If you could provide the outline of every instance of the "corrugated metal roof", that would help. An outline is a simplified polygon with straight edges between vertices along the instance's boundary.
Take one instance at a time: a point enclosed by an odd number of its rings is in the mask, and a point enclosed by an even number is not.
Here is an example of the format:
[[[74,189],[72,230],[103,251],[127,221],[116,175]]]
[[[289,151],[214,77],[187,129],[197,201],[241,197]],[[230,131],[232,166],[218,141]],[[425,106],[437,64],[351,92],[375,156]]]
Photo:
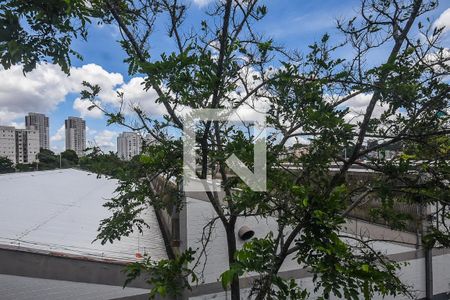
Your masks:
[[[91,257],[122,260],[134,260],[137,252],[142,254],[147,253],[154,259],[162,259],[167,257],[162,236],[154,211],[149,209],[143,217],[150,226],[141,234],[137,232],[114,243],[102,245],[99,241],[91,243],[96,237],[100,220],[112,214],[101,205],[108,199],[112,197],[117,184],[116,180],[104,178],[97,179],[96,175],[83,171],[71,169],[7,174],[0,175],[0,244],[3,244]]]

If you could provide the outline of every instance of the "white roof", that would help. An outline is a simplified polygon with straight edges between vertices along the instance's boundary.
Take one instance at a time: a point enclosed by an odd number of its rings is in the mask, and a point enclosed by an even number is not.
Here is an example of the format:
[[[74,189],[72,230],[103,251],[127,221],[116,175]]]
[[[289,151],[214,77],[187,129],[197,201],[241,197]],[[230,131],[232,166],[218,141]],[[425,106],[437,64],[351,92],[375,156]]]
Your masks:
[[[98,234],[97,230],[101,220],[112,214],[102,205],[107,199],[112,197],[117,184],[116,180],[104,178],[97,179],[96,175],[83,171],[71,169],[60,170],[5,174],[0,176],[0,245],[18,246],[40,250],[64,253],[89,257],[122,260],[128,261],[136,259],[136,253],[147,253],[154,259],[162,259],[167,258],[164,243],[154,211],[149,209],[143,217],[150,226],[140,235],[137,230],[131,235],[111,244],[101,245],[100,241],[92,242]]]
[[[143,295],[142,299],[148,298],[148,290],[144,289],[106,285],[86,283],[36,278],[0,274],[0,294],[2,300],[58,300],[62,299],[67,300],[101,300],[116,299],[126,297],[135,298],[132,296]]]

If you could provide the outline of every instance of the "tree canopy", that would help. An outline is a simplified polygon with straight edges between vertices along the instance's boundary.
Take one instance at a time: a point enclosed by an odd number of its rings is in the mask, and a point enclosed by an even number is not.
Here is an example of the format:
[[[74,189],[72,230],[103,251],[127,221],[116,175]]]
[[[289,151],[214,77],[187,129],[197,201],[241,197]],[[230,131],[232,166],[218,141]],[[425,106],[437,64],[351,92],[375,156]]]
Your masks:
[[[14,167],[14,163],[9,158],[0,156],[0,173],[10,173],[15,171]]]
[[[73,0],[43,0],[33,1],[7,0],[0,3],[0,59],[3,67],[7,69],[13,65],[20,63],[23,65],[23,71],[28,72],[34,69],[39,62],[48,61],[59,65],[64,72],[69,73],[70,61],[71,56],[82,57],[71,49],[71,43],[74,38],[86,38],[87,33],[86,26],[92,13],[91,7],[87,1]]]
[[[79,160],[78,156],[74,150],[68,149],[62,152],[61,153],[62,164],[66,167],[74,166],[78,165],[79,161]]]
[[[59,168],[60,165],[59,156],[55,155],[53,151],[46,149],[41,148],[40,152],[38,153],[37,157],[39,161],[38,166],[39,170],[49,170]]]

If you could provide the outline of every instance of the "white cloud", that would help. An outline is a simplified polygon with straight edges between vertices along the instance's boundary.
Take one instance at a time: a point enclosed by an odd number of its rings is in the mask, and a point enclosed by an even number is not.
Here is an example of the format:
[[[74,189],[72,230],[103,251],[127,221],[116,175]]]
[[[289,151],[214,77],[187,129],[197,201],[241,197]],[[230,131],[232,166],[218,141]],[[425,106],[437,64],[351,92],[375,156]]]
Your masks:
[[[13,121],[17,119],[22,116],[23,116],[23,114],[14,112],[12,112],[5,107],[2,107],[1,100],[0,102],[0,125],[7,125],[14,126],[11,124],[15,123]],[[0,94],[1,92],[1,86],[0,88]]]
[[[443,49],[433,53],[427,54],[424,59],[426,62],[433,65],[434,64],[433,68],[436,73],[446,74],[443,77],[442,79],[444,82],[449,80],[450,76],[448,75],[447,68],[443,65],[450,66],[450,49],[448,48],[443,48]]]
[[[21,129],[25,128],[25,123],[23,122],[12,122],[8,125],[11,126],[12,126],[18,129]]]
[[[444,32],[446,32],[450,30],[450,8],[449,8],[445,10],[434,23],[434,27],[439,27],[437,28],[445,27],[443,31]]]
[[[57,154],[62,152],[66,150],[64,146],[64,143],[60,143],[56,144],[54,143],[50,145],[50,150]]]
[[[345,108],[349,108],[349,111],[345,117],[346,121],[350,123],[355,124],[358,122],[363,120],[367,107],[369,103],[372,98],[372,94],[358,94],[341,105],[340,107]],[[388,109],[387,105],[383,106],[378,102],[375,106],[372,116],[373,118],[377,118],[381,116],[383,112],[384,112]]]
[[[87,136],[94,135],[97,133],[97,130],[92,129],[88,126],[86,126],[86,132]]]
[[[116,151],[116,140],[119,133],[115,131],[107,130],[102,130],[97,134],[94,133],[88,134],[88,146],[97,146],[101,148],[105,151]]]
[[[117,73],[109,73],[101,67],[94,64],[90,64],[79,67],[71,67],[71,76],[68,76],[61,71],[58,66],[50,64],[40,64],[31,72],[24,77],[21,66],[14,66],[7,70],[1,69],[0,72],[0,105],[0,124],[8,123],[22,116],[31,111],[47,113],[55,109],[57,105],[65,100],[66,96],[72,93],[78,93],[83,89],[82,82],[84,80],[101,86],[103,91],[99,94],[102,100],[110,99],[114,88],[123,83],[123,76]]]
[[[129,82],[122,85],[114,91],[115,95],[117,91],[124,92],[125,106],[125,112],[130,114],[132,107],[138,106],[145,112],[150,115],[160,115],[166,112],[164,106],[155,102],[158,96],[155,90],[151,89],[145,92],[143,88],[144,78],[140,77],[134,77]],[[116,95],[116,105],[118,100]]]
[[[81,85],[81,81],[86,81],[92,84],[98,84],[101,89],[99,96],[100,100],[107,102],[115,102],[115,97],[114,88],[124,83],[123,76],[118,73],[110,73],[105,70],[100,66],[95,64],[89,64],[83,66],[80,68],[72,68],[70,77],[72,81],[76,84],[76,88],[75,92],[79,93],[83,89]]]
[[[81,67],[72,67],[70,77],[63,73],[58,66],[50,64],[40,64],[31,72],[24,77],[21,66],[14,66],[7,70],[0,69],[0,114],[0,124],[5,125],[17,120],[32,111],[47,113],[51,112],[71,94],[79,94],[84,88],[81,82],[86,81],[92,84],[98,84],[101,88],[98,99],[101,105],[108,108],[117,108],[119,104],[116,91],[123,91],[125,95],[127,112],[131,114],[130,105],[139,105],[146,113],[154,115],[164,113],[164,106],[155,103],[157,96],[155,91],[151,89],[147,92],[143,90],[142,82],[145,80],[141,77],[132,78],[129,82],[125,82],[121,74],[107,71],[97,64],[88,64]],[[99,109],[87,110],[90,105],[89,101],[76,98],[73,103],[73,109],[79,112],[80,117],[95,118],[101,118],[103,114]]]
[[[209,4],[215,0],[193,0],[194,3],[200,7],[203,7]]]
[[[55,142],[64,140],[65,136],[65,125],[62,125],[53,136],[51,136],[50,140],[51,142]]]
[[[77,98],[74,101],[73,105],[73,109],[77,110],[83,118],[88,117],[94,118],[98,118],[98,119],[103,117],[103,112],[99,109],[96,107],[90,110],[89,109],[92,105],[92,104],[89,100]]]

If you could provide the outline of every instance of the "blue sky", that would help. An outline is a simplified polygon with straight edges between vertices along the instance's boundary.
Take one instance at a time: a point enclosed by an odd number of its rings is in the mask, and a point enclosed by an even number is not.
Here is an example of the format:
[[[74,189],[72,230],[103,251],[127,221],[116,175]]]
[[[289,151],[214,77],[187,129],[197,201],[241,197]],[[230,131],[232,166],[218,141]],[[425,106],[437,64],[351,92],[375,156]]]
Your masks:
[[[93,83],[98,83],[105,89],[101,100],[113,102],[115,90],[119,88],[125,90],[131,98],[135,97],[149,109],[157,113],[163,112],[153,102],[152,95],[146,95],[139,87],[140,79],[130,77],[127,73],[127,66],[123,61],[125,55],[116,41],[120,37],[116,27],[91,24],[88,42],[74,41],[73,48],[84,56],[83,61],[74,59],[70,79],[60,72],[57,67],[49,65],[40,67],[24,78],[19,67],[8,70],[0,70],[0,125],[8,125],[23,126],[25,114],[29,111],[35,111],[47,114],[50,118],[51,148],[57,152],[64,149],[64,133],[61,129],[67,116],[81,116],[85,118],[88,126],[88,140],[108,150],[115,150],[115,140],[118,133],[126,129],[115,126],[106,127],[106,120],[100,112],[88,112],[86,103],[77,98],[81,89],[81,81],[86,79]],[[269,14],[255,26],[257,30],[274,39],[276,43],[284,45],[289,49],[305,50],[309,44],[320,39],[325,32],[331,33],[332,38],[336,40],[342,38],[336,34],[335,25],[336,18],[348,18],[357,14],[359,1],[355,0],[338,1],[334,0],[317,1],[283,0],[265,0]],[[172,41],[165,36],[164,23],[153,35],[151,46],[151,53],[154,58],[164,51],[170,51],[173,46]],[[215,0],[185,0],[191,2],[188,17],[188,25],[195,26],[199,24],[209,3]],[[450,1],[441,1],[439,8],[433,13],[432,18],[437,19],[450,26]],[[444,46],[450,47],[450,38],[446,38]],[[350,54],[343,51],[340,55],[346,56]]]

